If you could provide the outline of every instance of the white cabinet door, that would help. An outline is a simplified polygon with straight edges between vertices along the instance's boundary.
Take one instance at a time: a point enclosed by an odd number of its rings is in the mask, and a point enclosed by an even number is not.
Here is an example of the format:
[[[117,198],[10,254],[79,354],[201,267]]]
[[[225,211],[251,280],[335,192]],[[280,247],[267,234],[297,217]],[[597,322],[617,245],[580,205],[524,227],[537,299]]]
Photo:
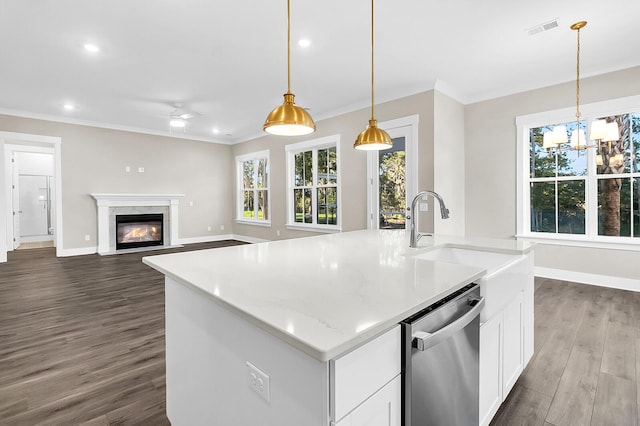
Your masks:
[[[479,377],[480,388],[479,391],[479,417],[481,426],[488,425],[502,403],[502,340],[503,312],[501,311],[494,315],[491,319],[481,325],[480,330]]]
[[[392,381],[387,384],[354,410],[348,415],[336,424],[336,426],[401,426],[401,375],[397,375]]]
[[[519,376],[523,370],[523,291],[520,291],[514,299],[505,306],[503,319],[504,323],[503,330],[504,341],[503,346],[503,397],[505,398],[514,385]]]

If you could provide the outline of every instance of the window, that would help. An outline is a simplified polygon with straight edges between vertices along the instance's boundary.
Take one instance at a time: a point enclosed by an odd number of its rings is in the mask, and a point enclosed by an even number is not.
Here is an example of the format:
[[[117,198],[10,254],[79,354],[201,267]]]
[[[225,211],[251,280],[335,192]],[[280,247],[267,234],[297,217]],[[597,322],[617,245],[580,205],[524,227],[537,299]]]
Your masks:
[[[236,157],[238,195],[237,196],[237,221],[246,223],[264,225],[270,225],[270,208],[269,173],[269,150],[242,155]]]
[[[328,137],[285,146],[287,157],[287,227],[329,232],[340,231],[340,213],[339,154],[338,150],[339,142],[339,135]]]
[[[599,244],[638,244],[640,240],[640,98],[636,97],[581,106],[583,120],[579,124],[586,134],[595,120],[604,120],[608,123],[618,123],[620,138],[614,141],[587,141],[592,147],[585,150],[571,150],[569,144],[564,144],[559,148],[543,148],[543,134],[558,125],[565,125],[569,134],[579,125],[570,119],[569,110],[561,110],[517,118],[519,141],[518,236],[560,240],[589,241]]]

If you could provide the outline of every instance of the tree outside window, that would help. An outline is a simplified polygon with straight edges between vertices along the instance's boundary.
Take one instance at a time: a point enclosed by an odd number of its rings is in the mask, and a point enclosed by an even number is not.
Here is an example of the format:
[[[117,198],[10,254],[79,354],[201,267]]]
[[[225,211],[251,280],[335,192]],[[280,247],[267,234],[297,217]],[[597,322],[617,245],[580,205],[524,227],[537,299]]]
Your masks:
[[[601,142],[598,151],[602,161],[597,162],[598,192],[598,235],[636,237],[640,237],[640,189],[639,185],[640,175],[640,113],[631,113],[600,118],[610,122],[616,122],[620,131],[620,137],[618,141]]]
[[[620,138],[615,141],[588,141],[594,152],[588,154],[586,150],[571,150],[567,143],[559,148],[547,149],[543,147],[543,133],[552,130],[555,124],[529,128],[529,153],[528,188],[529,229],[531,233],[550,234],[569,234],[591,238],[598,236],[607,237],[640,237],[640,112],[606,116],[592,116],[592,120],[602,119],[609,123],[616,122],[620,131]],[[576,122],[562,123],[570,133],[578,126]],[[580,127],[587,133],[587,121],[580,121]]]
[[[287,224],[294,227],[339,230],[339,186],[337,136],[293,144],[286,146],[288,166],[290,172],[288,193],[289,213]]]

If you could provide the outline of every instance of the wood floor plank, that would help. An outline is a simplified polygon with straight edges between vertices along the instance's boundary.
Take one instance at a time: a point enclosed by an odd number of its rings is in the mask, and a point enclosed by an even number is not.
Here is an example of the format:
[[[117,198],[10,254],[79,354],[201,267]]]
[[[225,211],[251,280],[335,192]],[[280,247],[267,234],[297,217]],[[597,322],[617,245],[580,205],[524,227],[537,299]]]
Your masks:
[[[618,377],[634,381],[636,380],[635,332],[634,327],[617,322],[610,322],[607,328],[605,343],[602,359],[602,367],[601,371]]]
[[[551,403],[551,397],[528,389],[522,386],[516,385],[505,402],[496,415],[491,426],[542,426],[545,421],[545,417]]]
[[[637,417],[637,423],[640,424],[640,329],[636,329],[635,347],[636,361],[636,395]]]
[[[603,350],[605,341],[607,327],[609,322],[611,307],[611,300],[599,296],[596,300],[588,304],[579,327],[575,342],[575,344],[579,350],[592,352],[601,354]]]
[[[582,318],[587,308],[586,301],[565,297],[557,307],[555,314],[545,319],[543,315],[535,315],[536,321],[550,321],[553,328],[548,339],[535,355],[523,373],[520,379],[520,384],[528,389],[541,393],[550,397],[554,395],[572,350],[579,326],[579,319]]]
[[[106,426],[142,424],[155,425],[169,425],[165,412],[164,276],[141,262],[141,258],[154,252],[135,253],[112,256],[91,255],[57,259],[53,248],[9,252],[9,262],[0,264],[0,425],[77,425]],[[193,244],[179,249],[164,250],[158,254],[243,244],[236,241],[222,241],[214,243]]]
[[[594,404],[594,409],[591,424],[596,425],[627,426],[635,426],[637,421],[636,392],[636,384],[634,381],[621,378],[604,373],[600,373],[598,383],[598,387]]]
[[[593,409],[601,363],[600,357],[591,352],[584,352],[574,348],[571,354],[545,420],[557,426],[572,425],[586,425],[590,423]]]

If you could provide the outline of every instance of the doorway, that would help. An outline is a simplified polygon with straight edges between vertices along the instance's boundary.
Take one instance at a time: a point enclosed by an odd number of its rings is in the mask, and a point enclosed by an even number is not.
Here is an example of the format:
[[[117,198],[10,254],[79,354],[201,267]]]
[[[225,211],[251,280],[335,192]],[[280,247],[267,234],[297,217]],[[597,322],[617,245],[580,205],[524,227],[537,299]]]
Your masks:
[[[19,147],[11,152],[12,177],[13,227],[13,249],[19,249],[53,247],[54,230],[52,221],[53,193],[54,178],[53,173],[54,167],[53,154],[50,149],[42,149],[42,152],[28,151],[18,151]]]
[[[393,147],[387,150],[368,152],[368,227],[375,229],[405,229],[406,217],[406,208],[417,191],[417,150],[418,116],[416,115],[380,123],[379,127],[387,131],[393,140]]]
[[[0,132],[0,162],[4,164],[4,172],[0,179],[0,200],[3,206],[0,213],[0,262],[7,262],[7,251],[29,247],[52,246],[56,248],[56,256],[62,256],[62,233],[61,178],[61,138],[57,137],[7,132]]]

